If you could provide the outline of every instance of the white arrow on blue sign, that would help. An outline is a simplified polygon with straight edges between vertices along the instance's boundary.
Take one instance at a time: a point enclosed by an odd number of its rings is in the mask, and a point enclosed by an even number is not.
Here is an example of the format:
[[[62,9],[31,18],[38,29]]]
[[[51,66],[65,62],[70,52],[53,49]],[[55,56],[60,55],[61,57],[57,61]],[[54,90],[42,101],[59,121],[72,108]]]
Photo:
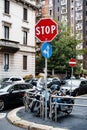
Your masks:
[[[48,42],[44,42],[42,45],[41,49],[42,55],[46,58],[50,58],[52,54],[52,47]]]

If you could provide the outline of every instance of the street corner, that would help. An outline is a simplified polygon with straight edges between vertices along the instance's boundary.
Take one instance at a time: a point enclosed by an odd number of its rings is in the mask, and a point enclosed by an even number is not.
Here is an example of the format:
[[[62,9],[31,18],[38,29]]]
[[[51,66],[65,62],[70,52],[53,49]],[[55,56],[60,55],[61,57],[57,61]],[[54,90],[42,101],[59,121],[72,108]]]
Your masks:
[[[19,127],[28,129],[29,126],[33,124],[32,123],[28,121],[24,120],[17,116],[17,112],[18,112],[25,107],[20,107],[18,108],[17,108],[11,111],[7,114],[7,117],[8,121],[14,125],[18,126]]]

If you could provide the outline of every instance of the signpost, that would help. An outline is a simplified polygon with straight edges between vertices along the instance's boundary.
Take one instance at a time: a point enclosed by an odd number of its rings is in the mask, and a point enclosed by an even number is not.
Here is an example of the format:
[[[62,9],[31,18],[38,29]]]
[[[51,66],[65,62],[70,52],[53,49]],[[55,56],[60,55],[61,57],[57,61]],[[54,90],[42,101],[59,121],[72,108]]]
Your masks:
[[[52,53],[52,47],[48,42],[44,42],[42,45],[41,50],[42,54],[45,58],[45,88],[46,92],[44,93],[46,93],[45,98],[45,118],[47,121],[47,59],[51,57]]]
[[[73,67],[77,66],[76,65],[76,59],[72,58],[69,60],[69,65],[72,69],[71,76],[71,87],[70,94],[71,96],[72,87],[72,83],[73,71]]]
[[[47,120],[47,59],[51,57],[52,53],[52,46],[47,42],[50,42],[55,38],[58,33],[58,26],[56,22],[49,18],[45,18],[47,19],[40,19],[36,25],[35,26],[35,35],[38,40],[45,43],[42,44],[41,50],[42,54],[45,58],[45,89],[46,93],[45,98],[45,120]]]
[[[74,67],[76,64],[76,59],[71,58],[69,61],[69,66]]]
[[[51,57],[52,53],[52,47],[48,42],[44,42],[42,45],[41,50],[43,56],[47,59]]]
[[[56,36],[58,33],[58,27],[57,23],[54,22],[56,21],[51,20],[53,19],[47,18],[45,19],[40,19],[36,25],[35,26],[35,34],[36,38],[42,42],[49,42],[53,40]]]

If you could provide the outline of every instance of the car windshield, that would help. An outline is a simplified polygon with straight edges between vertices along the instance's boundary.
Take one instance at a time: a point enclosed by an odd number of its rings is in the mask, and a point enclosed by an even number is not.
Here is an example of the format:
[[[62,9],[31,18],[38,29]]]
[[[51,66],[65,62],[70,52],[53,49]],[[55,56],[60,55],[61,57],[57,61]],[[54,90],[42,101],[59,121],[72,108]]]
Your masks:
[[[80,85],[81,81],[79,80],[67,80],[65,84],[65,86],[70,87],[72,84],[73,87],[78,86]]]
[[[4,78],[0,80],[0,83],[8,81],[9,78]]]
[[[5,88],[12,83],[6,82],[1,84],[0,85],[0,89],[4,89]]]

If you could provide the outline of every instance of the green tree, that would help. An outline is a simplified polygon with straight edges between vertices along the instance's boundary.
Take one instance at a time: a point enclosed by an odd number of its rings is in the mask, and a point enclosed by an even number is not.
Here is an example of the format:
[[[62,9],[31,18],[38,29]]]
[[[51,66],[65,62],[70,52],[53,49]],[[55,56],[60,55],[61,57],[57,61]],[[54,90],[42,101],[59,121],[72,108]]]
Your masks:
[[[60,24],[58,29],[59,31],[59,32],[55,39],[50,43],[52,46],[52,55],[48,60],[48,68],[49,70],[53,70],[53,69],[57,70],[61,72],[65,72],[71,69],[69,66],[69,61],[71,58],[75,58],[76,59],[78,54],[80,54],[80,52],[76,50],[76,47],[79,42],[80,44],[80,40],[76,40],[76,35],[71,36],[70,33],[70,27],[67,27],[67,29],[61,24]],[[44,58],[41,54],[40,52],[38,56],[36,59],[36,67],[39,66],[41,66],[38,68],[44,68],[45,62],[44,64],[45,59]],[[79,70],[76,72],[80,71],[80,66],[79,61],[75,68],[75,70]]]
[[[70,27],[67,27],[67,29],[61,25],[59,27],[59,32],[55,39],[51,42],[51,43],[53,50],[52,55],[50,59],[48,59],[48,69],[52,69],[50,70],[54,69],[57,70],[61,72],[65,72],[69,70],[70,70],[69,64],[69,60],[72,58],[75,58],[75,60],[78,54],[79,53],[76,49],[77,44],[81,41],[77,40],[76,39],[76,35],[71,36],[70,33]],[[79,68],[80,70],[80,65]],[[76,67],[75,68],[76,70]]]

